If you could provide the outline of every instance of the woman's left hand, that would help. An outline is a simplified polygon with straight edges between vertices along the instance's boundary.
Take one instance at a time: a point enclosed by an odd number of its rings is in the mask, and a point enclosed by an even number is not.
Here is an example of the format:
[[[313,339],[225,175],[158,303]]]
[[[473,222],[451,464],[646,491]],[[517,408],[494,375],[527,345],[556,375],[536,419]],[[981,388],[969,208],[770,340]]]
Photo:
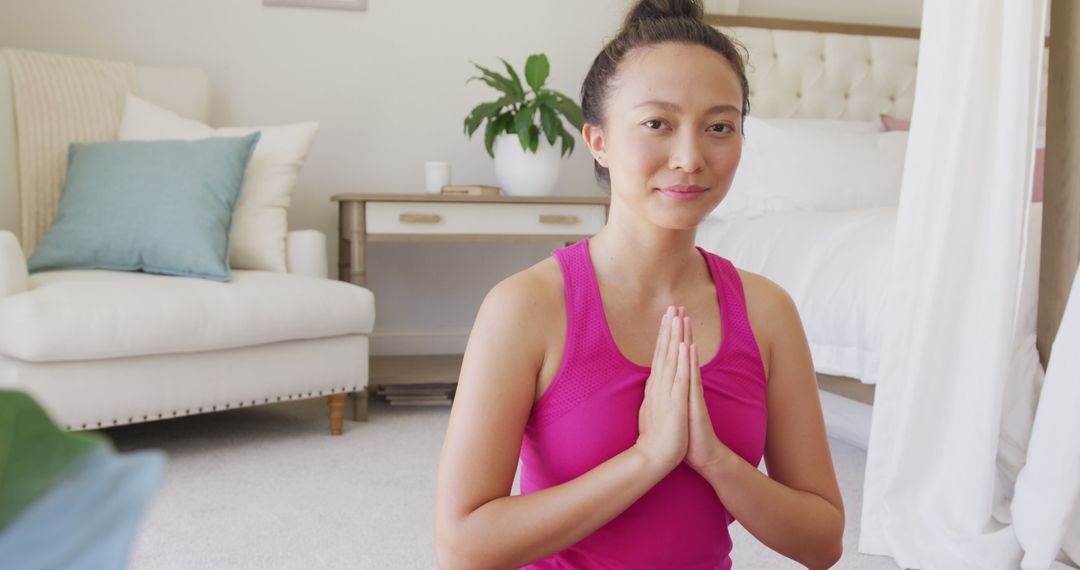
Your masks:
[[[730,457],[733,452],[719,440],[713,426],[704,398],[699,356],[693,340],[690,319],[685,319],[684,338],[689,347],[690,371],[689,404],[689,443],[684,461],[696,471],[704,475],[707,470],[715,467]],[[685,318],[685,308],[679,307],[679,315]],[[721,333],[728,334],[728,330]]]

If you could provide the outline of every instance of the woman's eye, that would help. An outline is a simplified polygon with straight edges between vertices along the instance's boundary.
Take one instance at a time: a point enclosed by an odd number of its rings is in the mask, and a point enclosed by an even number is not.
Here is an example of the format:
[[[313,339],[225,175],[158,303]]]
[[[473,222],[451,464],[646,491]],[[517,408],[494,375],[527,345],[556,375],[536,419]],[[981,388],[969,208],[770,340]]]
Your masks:
[[[709,128],[711,129],[716,127],[720,127],[720,130],[715,132],[729,133],[734,132],[734,127],[727,123],[718,123]]]
[[[663,124],[663,120],[657,120],[653,119],[655,120],[650,120],[645,122],[644,125],[649,128],[654,130],[658,128]],[[656,126],[655,127],[651,126],[651,125],[655,124]]]

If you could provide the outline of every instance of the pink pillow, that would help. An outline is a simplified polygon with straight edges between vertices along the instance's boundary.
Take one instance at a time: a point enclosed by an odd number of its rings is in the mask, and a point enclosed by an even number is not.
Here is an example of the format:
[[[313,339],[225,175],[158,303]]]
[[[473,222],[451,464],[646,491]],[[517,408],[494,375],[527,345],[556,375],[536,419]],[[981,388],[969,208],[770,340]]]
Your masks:
[[[1045,151],[1045,147],[1036,149],[1035,165],[1034,184],[1032,202],[1043,202],[1043,196],[1044,173]]]
[[[1032,200],[1034,202],[1043,202],[1044,167],[1044,148],[1038,148],[1036,151]],[[910,131],[910,121],[905,120],[882,113],[880,117],[882,124],[886,131]]]
[[[880,114],[881,121],[886,131],[910,131],[910,121],[901,119],[885,114]]]

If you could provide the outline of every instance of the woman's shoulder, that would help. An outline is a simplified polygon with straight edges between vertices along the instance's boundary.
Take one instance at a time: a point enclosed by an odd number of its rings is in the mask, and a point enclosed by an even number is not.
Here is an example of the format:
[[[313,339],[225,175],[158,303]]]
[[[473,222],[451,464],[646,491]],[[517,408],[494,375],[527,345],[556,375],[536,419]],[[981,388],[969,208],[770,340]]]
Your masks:
[[[555,258],[551,256],[529,267],[507,277],[498,283],[489,294],[515,304],[532,305],[545,305],[554,300],[559,301],[563,292],[563,282],[560,269]]]
[[[564,290],[560,269],[555,258],[549,257],[502,280],[491,289],[484,300],[477,318],[477,326],[492,330],[496,336],[506,340],[512,340],[513,349],[520,357],[536,366],[538,372],[547,364],[554,349],[553,339],[562,337],[560,331],[565,327]]]
[[[528,323],[529,327],[521,327],[532,332],[538,332],[541,338],[546,338],[549,329],[545,325],[553,320],[553,314],[560,311],[564,302],[564,287],[560,268],[556,259],[552,256],[507,277],[493,287],[484,302],[499,314],[516,320],[520,323]]]
[[[772,347],[776,332],[773,327],[786,320],[777,318],[781,313],[794,305],[789,294],[779,285],[765,276],[746,270],[736,268],[742,283],[747,314],[751,328],[758,343],[762,358],[767,370]]]

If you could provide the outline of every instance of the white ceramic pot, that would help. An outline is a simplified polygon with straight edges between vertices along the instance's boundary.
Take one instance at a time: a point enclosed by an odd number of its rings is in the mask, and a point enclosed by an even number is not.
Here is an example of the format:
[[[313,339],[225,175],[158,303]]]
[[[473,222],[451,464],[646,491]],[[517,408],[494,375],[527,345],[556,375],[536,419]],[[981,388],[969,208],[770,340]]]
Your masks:
[[[494,141],[495,173],[497,182],[505,194],[515,196],[540,196],[553,194],[559,173],[560,163],[560,148],[552,145],[542,136],[535,154],[522,149],[517,135],[499,134]]]

